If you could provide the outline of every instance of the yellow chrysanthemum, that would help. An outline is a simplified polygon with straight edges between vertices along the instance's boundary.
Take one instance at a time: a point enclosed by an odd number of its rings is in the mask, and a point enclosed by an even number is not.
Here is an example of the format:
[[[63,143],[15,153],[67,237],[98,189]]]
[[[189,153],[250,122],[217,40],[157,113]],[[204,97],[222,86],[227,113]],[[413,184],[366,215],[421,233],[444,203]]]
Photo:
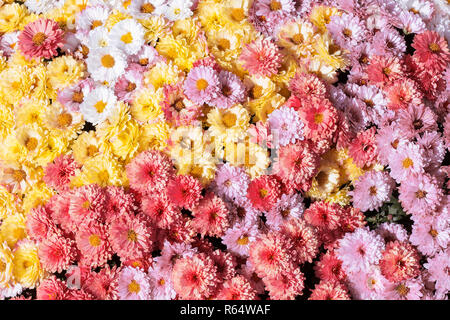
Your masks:
[[[65,152],[69,144],[69,140],[67,137],[60,133],[53,131],[45,139],[39,154],[35,159],[35,162],[39,165],[44,167],[51,162],[57,157]]]
[[[114,155],[118,157],[118,158],[127,162],[135,156],[139,145],[140,128],[136,121],[131,119],[124,123],[119,126],[115,127],[108,135],[105,139],[105,143]]]
[[[28,12],[27,8],[23,4],[14,3],[10,4],[7,4],[0,7],[0,21],[2,22],[0,25],[0,33],[12,32],[18,29],[23,19],[27,16]]]
[[[33,289],[39,282],[44,276],[44,271],[41,267],[38,254],[38,249],[35,243],[31,241],[23,241],[18,246],[13,253],[14,256],[13,261],[13,273],[15,280],[23,286],[23,287]]]
[[[217,32],[223,29],[230,29],[234,23],[228,15],[223,14],[224,10],[223,5],[219,3],[212,1],[202,1],[198,3],[197,11],[197,15],[200,22],[203,28],[209,33],[213,32]]]
[[[31,90],[31,86],[30,69],[27,67],[15,66],[13,67],[9,67],[4,70],[0,73],[0,103],[7,105],[16,105],[23,97],[28,96]]]
[[[332,203],[336,203],[342,206],[346,206],[350,205],[351,199],[351,198],[348,194],[349,189],[350,188],[346,187],[335,192],[328,196],[325,200],[325,202]]]
[[[348,63],[343,51],[340,47],[336,45],[328,34],[324,34],[317,38],[314,47],[317,54],[315,58],[332,67],[335,69],[344,69]]]
[[[83,185],[93,184],[97,184],[103,187],[111,185],[119,186],[123,185],[127,185],[126,175],[123,166],[109,154],[101,154],[87,160],[84,164],[79,174],[73,177],[71,184],[74,186],[79,187]]]
[[[22,163],[7,163],[3,164],[2,173],[0,176],[0,183],[6,185],[10,190],[10,191],[19,196],[27,193],[30,188],[36,183],[42,179],[43,173],[42,167],[34,165],[33,163],[27,162],[26,161]]]
[[[0,243],[0,286],[3,287],[7,286],[10,281],[11,281],[13,274],[13,256],[11,250],[8,246],[6,242],[2,242],[4,243]]]
[[[327,32],[326,31],[326,24],[327,24],[331,21],[331,17],[334,15],[341,15],[341,13],[337,8],[320,5],[313,8],[309,17],[310,21],[316,26],[321,33]]]
[[[339,158],[338,159],[340,162],[346,177],[347,181],[356,179],[362,175],[366,172],[365,170],[359,167],[354,163],[352,158],[348,156],[348,150],[346,149],[340,149],[342,150],[338,150],[338,154]]]
[[[74,141],[72,145],[72,153],[74,158],[78,163],[82,164],[89,159],[94,157],[99,154],[101,144],[100,139],[97,135],[95,131],[91,131],[87,132],[84,132],[77,137]]]
[[[11,133],[15,124],[14,120],[14,116],[12,110],[6,106],[0,105],[0,141],[3,141],[6,137],[8,135]]]
[[[224,110],[220,110],[216,108],[212,109],[208,114],[207,118],[207,122],[209,126],[208,132],[214,137],[221,139],[225,139],[225,138],[236,141],[237,140],[245,137],[247,128],[249,127],[250,116],[247,110],[240,105],[236,105],[232,107]]]
[[[32,98],[30,99],[22,99],[21,103],[15,107],[14,111],[16,127],[20,127],[24,126],[35,125],[33,124],[43,125],[44,121],[45,113],[48,108],[48,102],[45,100],[40,100]]]
[[[25,161],[28,153],[26,147],[22,145],[16,137],[15,132],[5,137],[2,141],[2,146],[0,149],[0,158],[4,161],[11,163],[17,163]]]
[[[117,23],[123,20],[128,19],[132,19],[133,17],[118,10],[113,10],[112,14],[110,14],[108,18],[105,22],[104,26],[109,30]]]
[[[337,81],[338,80],[337,73],[336,69],[333,67],[318,59],[312,59],[308,65],[308,70],[307,72],[315,74],[320,78],[329,83],[333,83]]]
[[[138,20],[144,28],[145,32],[144,36],[145,40],[153,46],[155,46],[158,40],[163,38],[169,34],[170,30],[170,24],[163,16],[159,16],[155,15],[147,19]]]
[[[277,40],[278,44],[286,49],[289,53],[295,57],[300,58],[307,58],[313,55],[314,50],[313,45],[316,39],[316,30],[313,25],[309,22],[302,19],[298,19],[284,24],[277,33]]]
[[[0,221],[1,221],[7,217],[7,216],[19,213],[20,207],[20,199],[13,194],[8,191],[4,186],[0,186]]]
[[[8,65],[12,67],[15,66],[29,67],[33,67],[37,66],[41,64],[43,59],[33,59],[29,60],[19,51],[15,51],[8,60]]]
[[[29,161],[33,161],[43,152],[43,148],[47,145],[48,136],[46,131],[41,127],[36,124],[32,124],[20,127],[16,129],[16,136],[18,141],[27,151],[27,158]]]
[[[47,69],[47,74],[49,78],[49,81],[53,88],[58,89],[62,89],[73,84],[79,80],[83,77],[85,70],[85,64],[82,62],[75,59],[71,56],[65,56],[67,55],[55,58],[48,64]]]
[[[131,105],[130,109],[130,113],[133,118],[143,123],[148,122],[152,122],[159,117],[161,117],[163,114],[161,107],[161,103],[163,99],[163,92],[162,88],[156,91],[150,88],[145,88],[136,93],[136,95]]]
[[[10,215],[5,218],[0,226],[0,242],[5,241],[10,248],[13,249],[16,243],[20,240],[26,238],[27,234],[26,233],[26,221],[25,217],[21,214],[17,213],[17,214]]]
[[[170,84],[175,84],[179,79],[180,75],[180,71],[176,65],[171,62],[167,63],[163,62],[158,62],[155,66],[144,74],[144,81],[146,85],[151,84],[156,91],[161,88],[165,85]]]
[[[340,180],[340,172],[339,167],[330,165],[327,162],[319,167],[317,175],[313,178],[311,187],[305,195],[309,197],[316,200],[323,200],[325,199],[338,188]]]
[[[34,184],[25,195],[25,197],[23,200],[23,210],[26,216],[33,208],[39,205],[45,205],[48,200],[54,195],[54,190],[49,188],[44,182],[40,182]]]
[[[31,72],[31,80],[33,84],[33,88],[30,93],[31,97],[41,100],[46,100],[50,99],[55,100],[57,95],[56,91],[52,88],[47,74],[47,70],[44,65],[41,64],[33,68]]]
[[[4,56],[0,56],[0,72],[4,70],[7,66],[7,58]]]
[[[278,92],[287,98],[289,97],[290,93],[287,87],[291,78],[293,78],[299,69],[295,59],[295,58],[286,54],[277,73],[271,78],[273,82],[275,82],[279,88]]]
[[[162,150],[167,147],[167,143],[169,136],[169,125],[165,122],[161,121],[155,123],[142,125],[140,128],[139,145],[138,152],[140,152],[151,149],[158,150]]]
[[[44,115],[44,121],[45,127],[49,130],[56,136],[60,136],[69,140],[74,139],[81,131],[84,125],[84,121],[81,113],[71,112],[71,113],[66,110],[63,105],[56,101],[53,102],[47,109]]]
[[[85,9],[88,3],[88,0],[66,0],[62,8],[63,14],[66,19],[66,24],[68,29],[74,29],[75,27],[75,20],[78,13]]]

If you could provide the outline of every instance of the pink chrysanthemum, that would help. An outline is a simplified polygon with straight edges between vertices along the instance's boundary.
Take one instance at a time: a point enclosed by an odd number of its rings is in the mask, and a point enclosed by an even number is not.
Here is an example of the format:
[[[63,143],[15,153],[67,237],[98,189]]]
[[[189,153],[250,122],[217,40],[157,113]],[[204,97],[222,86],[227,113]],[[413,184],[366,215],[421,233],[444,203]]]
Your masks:
[[[169,180],[174,173],[174,169],[171,160],[166,155],[161,152],[152,150],[153,151],[146,151],[141,153],[132,160],[126,167],[126,172],[132,188],[137,190],[142,193],[157,193],[162,191],[166,186]]]
[[[388,160],[389,166],[391,170],[391,175],[396,181],[400,183],[405,180],[409,178],[413,174],[419,174],[423,173],[424,169],[424,161],[421,152],[420,148],[417,144],[411,143],[405,143],[398,146],[397,152],[391,155],[391,156]]]
[[[389,300],[421,300],[423,295],[424,287],[424,283],[420,277],[419,278],[398,282],[387,287],[385,293],[385,298]]]
[[[75,175],[77,169],[81,168],[75,161],[72,156],[62,155],[55,159],[52,163],[48,164],[45,170],[45,174],[43,178],[44,182],[49,186],[61,192],[69,188],[70,178]]]
[[[148,271],[148,276],[150,281],[151,289],[151,298],[154,300],[170,300],[176,298],[176,293],[173,286],[171,275],[171,270],[167,270],[167,268],[159,263],[155,263]]]
[[[212,259],[217,269],[217,275],[219,279],[228,280],[234,277],[236,274],[235,266],[236,268],[236,262],[235,258],[231,253],[222,251],[218,249],[216,249],[209,255]]]
[[[318,284],[317,284],[311,294],[309,300],[350,300],[350,296],[347,289],[344,284],[336,281],[322,281]]]
[[[353,191],[349,192],[353,200],[353,206],[364,212],[370,210],[376,210],[382,206],[384,202],[389,201],[394,187],[395,187],[395,183],[387,172],[371,170],[366,173],[353,183],[354,187]]]
[[[228,229],[225,234],[222,238],[223,243],[227,246],[227,250],[238,255],[244,256],[248,256],[251,243],[255,241],[258,231],[256,225],[249,223],[240,223],[231,228]]]
[[[60,194],[56,194],[52,196],[47,204],[47,208],[49,209],[51,217],[55,224],[59,225],[64,231],[69,232],[73,231],[74,227],[74,224],[71,217],[69,213],[70,203],[71,198],[73,193],[69,191]]]
[[[218,97],[220,93],[220,84],[218,74],[213,68],[205,66],[198,66],[191,69],[185,80],[184,85],[184,92],[189,99],[198,104],[201,105],[205,103],[209,103]]]
[[[271,229],[277,230],[286,222],[292,219],[300,218],[304,211],[303,198],[298,194],[286,195],[288,194],[282,194],[281,198],[273,208],[265,214],[267,220],[266,223]]]
[[[397,125],[393,124],[394,125],[385,126],[379,129],[376,136],[376,140],[379,152],[379,159],[382,164],[387,164],[390,158],[396,153],[398,148],[400,144],[406,142],[406,139],[402,138],[401,134]]]
[[[278,158],[274,164],[274,172],[284,183],[293,185],[296,189],[300,190],[307,186],[310,179],[316,174],[319,163],[319,158],[311,149],[309,145],[306,141],[301,141],[294,144],[288,145],[279,149]]]
[[[390,55],[394,56],[401,57],[406,50],[406,45],[405,41],[401,35],[394,29],[389,27],[385,27],[374,35],[372,45],[373,43],[374,50],[376,55],[384,56],[388,56]]]
[[[191,257],[182,258],[177,260],[173,268],[172,277],[174,288],[181,299],[196,299],[194,300],[206,299],[213,295],[215,291],[219,281],[217,277],[217,269],[212,259],[202,252]]]
[[[305,278],[303,274],[300,270],[300,268],[294,268],[294,269],[279,273],[273,276],[268,276],[263,278],[266,288],[269,293],[270,298],[274,300],[294,300],[296,296],[301,295],[304,288],[304,282]]]
[[[181,217],[181,213],[178,208],[177,209],[164,192],[159,194],[149,195],[144,196],[142,200],[142,211],[145,215],[149,217],[150,221],[159,228],[166,229],[179,218]]]
[[[245,87],[241,80],[240,80],[238,76],[228,71],[222,70],[218,75],[220,83],[220,92],[218,96],[210,103],[220,109],[226,109],[231,107],[235,104],[244,101],[245,95]]]
[[[414,54],[419,60],[422,63],[429,68],[438,70],[442,72],[450,61],[450,54],[448,46],[444,38],[440,36],[437,32],[433,31],[426,31],[415,36],[413,41],[412,46],[415,50]]]
[[[317,75],[309,73],[298,73],[289,81],[289,88],[297,97],[302,98],[307,98],[313,96],[319,99],[324,99],[326,94],[326,89],[325,85],[321,79]]]
[[[91,78],[87,78],[74,85],[70,86],[58,91],[57,98],[59,102],[63,105],[71,112],[78,112],[80,109],[80,105],[84,100],[87,95],[94,89],[94,82]]]
[[[384,243],[381,237],[367,228],[358,228],[352,233],[347,233],[339,242],[339,246],[336,250],[336,256],[343,262],[342,265],[347,274],[351,273],[355,273],[368,270],[371,265],[377,264],[382,256],[382,252],[384,248]]]
[[[398,282],[416,277],[420,272],[419,256],[416,249],[410,243],[394,241],[387,244],[380,261],[380,266],[382,274],[391,282]]]
[[[408,139],[419,136],[419,134],[423,133],[427,131],[433,131],[437,129],[437,117],[433,111],[429,108],[423,105],[413,106],[415,105],[410,105],[408,108],[399,112],[399,119],[398,124],[401,134],[404,138]]]
[[[401,78],[403,75],[403,71],[402,66],[398,58],[391,56],[392,57],[379,56],[375,55],[370,59],[370,63],[366,70],[370,82],[374,84],[382,87],[386,86],[390,84],[394,81]]]
[[[190,125],[201,113],[201,107],[197,104],[191,101],[184,95],[183,90],[182,83],[178,82],[177,84],[173,85],[165,85],[163,89],[164,95],[164,99],[161,104],[167,123],[173,124],[177,126],[184,125]]]
[[[133,193],[125,191],[124,187],[112,186],[108,186],[105,191],[106,191],[107,199],[105,217],[106,222],[110,222],[117,216],[121,213],[130,214],[136,211],[137,207],[135,203],[135,198]]]
[[[274,176],[267,175],[263,175],[251,181],[248,187],[247,196],[251,203],[254,208],[261,211],[267,211],[271,210],[273,206],[277,203],[281,195],[280,184]]]
[[[94,268],[103,266],[111,257],[113,253],[110,245],[108,239],[107,227],[105,225],[98,223],[86,223],[79,228],[76,234],[76,243],[81,255],[80,261],[85,264]]]
[[[266,20],[271,21],[276,21],[283,20],[295,11],[295,1],[291,0],[282,0],[278,1],[266,0],[257,0],[254,4],[256,11],[256,15],[265,17]]]
[[[63,47],[64,43],[64,32],[55,21],[41,18],[25,26],[25,27],[18,37],[19,43],[18,41],[19,48],[27,59],[42,58],[49,59],[57,54],[57,49]]]
[[[312,227],[307,224],[304,219],[291,219],[281,226],[281,232],[291,239],[294,245],[294,249],[296,253],[296,257],[295,259],[298,264],[302,264],[306,262],[311,262],[315,258],[319,251],[320,244],[316,230]]]
[[[83,301],[88,300],[92,300],[96,299],[89,293],[82,289],[72,289],[68,290],[66,295],[65,298],[67,300],[78,300]]]
[[[119,270],[115,267],[112,268],[107,265],[98,272],[91,271],[88,276],[86,280],[83,284],[83,289],[87,292],[93,295],[96,299],[101,300],[116,300],[118,296],[118,272]]]
[[[450,227],[447,215],[441,216],[427,216],[417,219],[416,220],[412,227],[412,232],[410,237],[410,241],[423,255],[432,256],[441,250],[446,249],[450,241]]]
[[[223,200],[212,193],[209,193],[200,200],[199,205],[192,210],[193,217],[192,224],[193,228],[202,235],[215,236],[221,237],[229,226],[229,212]]]
[[[324,201],[317,201],[312,203],[310,207],[305,210],[304,216],[307,222],[313,226],[318,228],[322,230],[334,230],[339,227],[340,219],[344,214],[344,210],[340,205],[336,204],[328,203]]]
[[[412,80],[408,78],[402,78],[389,85],[386,91],[387,97],[389,100],[387,107],[392,110],[396,111],[397,110],[406,109],[410,105],[418,105],[422,103],[422,97],[421,93],[418,89],[416,83]]]
[[[288,268],[293,267],[293,259],[296,255],[296,253],[293,249],[293,244],[291,240],[281,233],[271,231],[267,234],[262,235],[255,241],[251,243],[249,252],[250,254],[249,258],[258,276],[262,278],[266,276],[275,276],[279,273],[283,272]]]
[[[250,180],[249,176],[245,172],[244,168],[239,167],[230,165],[229,163],[225,163],[218,166],[213,184],[214,190],[219,196],[224,197],[230,200],[234,200],[238,201],[243,199],[246,196],[248,187]]]
[[[378,300],[385,299],[385,292],[386,288],[390,285],[389,281],[382,275],[378,266],[372,266],[366,270],[353,274],[349,278],[347,283],[354,299],[361,300]]]
[[[40,282],[36,289],[36,300],[64,300],[68,289],[65,283],[59,279],[54,276],[49,277]]]
[[[336,110],[328,99],[321,99],[313,97],[310,97],[303,101],[302,106],[298,111],[301,119],[305,126],[303,130],[306,138],[316,142],[325,139],[330,139],[337,128],[337,122],[338,116]]]
[[[74,194],[71,196],[70,201],[69,212],[71,220],[74,222],[76,228],[80,227],[82,223],[86,223],[102,219],[104,215],[106,207],[106,195],[104,191],[100,186],[93,184],[83,186],[75,190]]]
[[[242,64],[244,69],[248,71],[251,75],[266,76],[270,76],[277,73],[278,69],[281,65],[281,60],[282,56],[276,44],[267,38],[259,38],[243,47],[239,60]]]
[[[314,266],[315,274],[320,280],[329,281],[344,281],[346,278],[346,274],[342,267],[342,261],[337,258],[333,249],[332,251],[328,251],[324,254],[322,254],[320,259]]]
[[[441,203],[442,195],[443,197],[442,191],[438,186],[437,181],[431,176],[427,174],[418,174],[414,175],[410,174],[407,179],[403,180],[399,188],[399,199],[404,209],[410,214],[421,215],[431,212]]]
[[[195,178],[191,176],[185,175],[179,175],[169,182],[167,186],[167,195],[171,202],[176,206],[185,208],[191,210],[197,206],[202,196],[201,193],[203,188],[200,182]]]
[[[142,270],[130,267],[126,267],[121,270],[119,275],[118,282],[118,296],[119,300],[148,300],[150,296],[151,289],[148,277]]]
[[[350,143],[349,148],[349,154],[353,159],[354,162],[361,168],[370,166],[376,163],[378,159],[378,149],[375,138],[376,128],[372,127],[364,131],[358,132],[355,139]]]
[[[435,286],[437,290],[445,295],[450,289],[450,275],[448,271],[450,268],[450,259],[447,258],[450,256],[450,248],[445,249],[440,252],[433,257],[428,259],[427,263],[424,264],[424,268],[427,269],[430,275],[430,280],[435,282]]]
[[[224,282],[220,290],[215,299],[220,300],[255,300],[257,296],[256,297],[256,292],[252,287],[249,281],[244,277],[240,275],[236,275],[236,276],[232,278],[225,281]]]
[[[139,217],[129,216],[122,214],[112,221],[109,227],[109,240],[114,251],[120,256],[121,260],[125,260],[142,257],[145,253],[149,252],[151,248],[150,229],[146,226],[144,222],[139,219]]]
[[[163,269],[171,272],[174,265],[177,260],[181,258],[187,257],[191,257],[197,253],[197,249],[192,247],[190,244],[184,243],[171,243],[165,239],[162,246],[161,256],[157,258],[157,263],[160,264]]]
[[[116,82],[114,88],[114,92],[118,99],[118,100],[130,103],[132,102],[135,94],[142,86],[142,82],[143,78],[142,71],[138,68],[134,67],[134,65],[129,65],[124,74],[119,77]]]
[[[38,206],[33,208],[27,216],[26,222],[27,230],[28,235],[35,241],[41,241],[55,234],[59,234],[60,232],[53,220],[51,218],[49,210],[42,206]]]
[[[359,43],[365,39],[367,35],[367,31],[364,26],[364,25],[356,15],[350,14],[345,13],[341,15],[335,15],[331,16],[330,21],[327,25],[327,29],[330,33],[337,45],[346,49],[350,50]]]
[[[400,224],[396,223],[385,222],[385,223],[380,224],[375,231],[382,237],[385,242],[385,243],[397,240],[401,242],[404,241],[408,241],[409,237],[407,232],[404,227]]]
[[[74,241],[71,240],[62,236],[56,235],[55,234],[39,243],[38,250],[39,258],[43,268],[49,272],[53,273],[56,272],[61,272],[67,269],[71,263],[75,260],[75,246]]]
[[[298,113],[292,108],[285,106],[283,106],[271,112],[268,118],[269,127],[271,131],[272,135],[275,135],[280,145],[284,146],[291,143],[295,143],[296,140],[302,140],[304,139],[302,130],[304,126],[299,117]]]

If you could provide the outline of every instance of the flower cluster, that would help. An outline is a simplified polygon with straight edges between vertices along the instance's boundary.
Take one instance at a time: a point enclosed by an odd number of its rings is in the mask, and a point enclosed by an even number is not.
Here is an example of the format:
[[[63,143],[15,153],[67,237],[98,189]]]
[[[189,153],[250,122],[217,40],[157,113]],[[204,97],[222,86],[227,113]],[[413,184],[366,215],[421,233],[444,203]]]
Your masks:
[[[312,300],[385,299],[446,299],[450,289],[450,197],[450,103],[449,5],[441,0],[111,0],[8,0],[0,2],[0,259],[0,299],[90,300],[233,299],[308,299]]]

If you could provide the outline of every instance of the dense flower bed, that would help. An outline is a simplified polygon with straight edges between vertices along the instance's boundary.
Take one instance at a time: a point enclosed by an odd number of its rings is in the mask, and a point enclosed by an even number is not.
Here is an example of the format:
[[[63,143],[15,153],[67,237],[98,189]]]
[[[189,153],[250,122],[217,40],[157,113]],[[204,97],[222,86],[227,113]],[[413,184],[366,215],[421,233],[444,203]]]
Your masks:
[[[0,299],[446,299],[450,288],[449,230],[450,53],[448,44],[450,25],[448,2],[440,0],[199,0],[57,0],[0,1]]]

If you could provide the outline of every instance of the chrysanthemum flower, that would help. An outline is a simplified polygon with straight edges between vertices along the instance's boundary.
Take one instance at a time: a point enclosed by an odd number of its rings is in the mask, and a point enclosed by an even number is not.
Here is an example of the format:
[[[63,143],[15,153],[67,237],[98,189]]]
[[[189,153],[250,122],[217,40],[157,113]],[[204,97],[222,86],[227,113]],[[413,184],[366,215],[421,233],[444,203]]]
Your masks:
[[[374,35],[372,45],[373,43],[374,51],[375,55],[386,56],[392,55],[394,56],[401,57],[406,50],[406,44],[403,38],[396,30],[392,28],[386,27],[379,31]]]
[[[113,300],[117,299],[118,295],[118,273],[119,271],[116,266],[112,268],[106,265],[98,272],[91,271],[88,275],[86,279],[83,284],[83,289],[87,292],[93,295],[96,299],[103,300]]]
[[[42,206],[37,206],[31,210],[31,211],[27,216],[27,220],[26,222],[28,235],[34,240],[41,241],[49,237],[54,234],[58,234],[60,230],[57,227],[55,223],[51,218],[49,210]]]
[[[134,194],[130,192],[125,191],[123,187],[112,186],[108,186],[105,191],[107,198],[105,217],[106,223],[112,221],[115,217],[121,213],[126,213],[128,214],[135,211],[137,207],[135,203],[136,201]]]
[[[80,251],[81,256],[80,260],[81,262],[94,268],[103,266],[111,257],[113,252],[109,243],[108,238],[107,228],[105,225],[98,223],[86,223],[79,228],[76,234],[76,243],[77,247]]]
[[[219,292],[214,299],[221,300],[252,300],[256,299],[256,291],[252,287],[248,280],[243,276],[237,275],[232,278],[225,281],[224,282]]]
[[[449,248],[441,251],[433,257],[428,259],[427,263],[424,264],[424,268],[427,269],[430,275],[430,280],[435,281],[435,285],[438,292],[440,292],[444,294],[450,290],[450,276],[448,272],[450,266],[450,262],[448,258],[450,249]]]
[[[163,188],[167,185],[169,178],[173,175],[174,171],[173,166],[169,158],[163,153],[156,151],[145,151],[134,158],[126,167],[127,176],[130,182],[130,186],[142,193],[161,192]]]
[[[190,257],[181,258],[176,261],[172,273],[172,277],[174,288],[181,299],[194,299],[196,300],[209,298],[214,292],[219,281],[217,277],[217,268],[211,258],[204,253],[200,253]]]
[[[446,218],[446,214],[435,216],[428,215],[415,220],[415,222],[412,227],[412,232],[409,240],[421,253],[431,257],[447,247],[450,242],[450,227]]]
[[[240,56],[239,59],[242,64],[244,69],[248,71],[251,75],[270,76],[277,73],[279,68],[281,64],[281,54],[278,48],[271,40],[264,38],[259,38],[244,47]]]
[[[113,47],[104,48],[100,47],[89,52],[88,58],[86,60],[86,64],[89,72],[90,72],[92,79],[101,82],[105,81],[108,82],[114,82],[125,70],[127,66],[127,62],[124,53],[117,48]]]
[[[245,97],[245,87],[241,80],[240,80],[238,76],[228,71],[222,70],[218,75],[219,80],[221,89],[219,94],[216,98],[211,101],[211,104],[217,107],[217,108],[226,109],[234,105],[234,104],[243,102]]]
[[[293,248],[293,242],[287,237],[281,233],[272,231],[267,234],[263,234],[255,241],[251,243],[249,253],[250,254],[249,258],[258,276],[262,278],[266,276],[274,276],[287,270],[288,268],[293,267],[293,258],[297,255]]]
[[[52,276],[42,281],[36,289],[36,300],[64,300],[68,289],[66,284],[62,281],[54,276]]]
[[[75,261],[75,243],[71,240],[62,236],[53,234],[53,235],[39,243],[39,247],[38,250],[39,254],[39,258],[43,268],[49,272],[61,272],[67,269],[71,263]]]
[[[370,82],[381,87],[387,86],[394,81],[401,78],[403,75],[403,69],[398,58],[394,57],[390,57],[380,56],[374,55],[370,60],[369,65],[366,69],[368,76]]]
[[[148,300],[150,296],[151,289],[148,277],[142,270],[135,268],[130,267],[126,267],[121,270],[119,275],[118,282],[118,298],[121,300]]]
[[[113,92],[110,88],[103,86],[98,86],[98,87],[90,91],[83,101],[79,106],[80,112],[82,113],[85,120],[92,123],[92,124],[96,125],[106,120],[117,108],[117,99]]]
[[[82,223],[101,219],[103,217],[106,206],[106,195],[103,189],[97,185],[93,184],[92,185],[88,185],[78,188],[70,198],[69,214],[71,219],[74,223],[74,227],[76,228],[80,227]]]
[[[161,193],[157,194],[151,195],[148,194],[143,196],[141,208],[143,213],[150,219],[150,221],[158,227],[163,229],[167,228],[177,220],[181,218],[181,213],[177,207],[170,201],[168,195],[165,193]]]
[[[320,280],[327,281],[342,281],[346,279],[346,274],[342,267],[342,260],[338,259],[333,249],[332,251],[328,251],[324,254],[321,255],[320,260],[315,263],[314,268],[315,274]]]
[[[391,194],[395,184],[391,177],[386,172],[372,170],[365,173],[364,175],[354,182],[354,190],[349,193],[353,199],[353,205],[363,211],[375,210],[381,207],[383,203],[390,200]]]
[[[382,274],[390,281],[395,282],[406,280],[416,277],[420,272],[419,256],[416,249],[410,243],[394,241],[387,244],[380,261],[380,266]]]
[[[387,106],[390,109],[396,111],[396,110],[405,109],[412,104],[413,105],[420,105],[422,102],[422,97],[421,93],[418,89],[416,83],[412,80],[407,78],[403,78],[394,82],[388,87],[386,91],[389,102]]]
[[[378,148],[375,139],[376,128],[372,127],[364,131],[359,132],[354,140],[350,143],[349,148],[349,154],[353,159],[354,162],[361,168],[370,166],[376,163],[378,159]]]
[[[124,51],[129,55],[136,54],[141,48],[144,43],[144,28],[136,21],[132,19],[124,19],[115,24],[111,29],[109,35],[112,45]]]
[[[243,168],[230,165],[229,163],[225,163],[218,166],[213,184],[214,186],[214,191],[220,196],[225,197],[231,200],[240,200],[247,195],[247,191],[248,185],[250,181],[249,177],[245,172]]]
[[[228,229],[225,234],[222,238],[223,243],[227,246],[227,250],[228,250],[238,255],[245,256],[249,256],[249,251],[250,245],[256,238],[258,231],[256,225],[248,223],[239,223]]]
[[[304,138],[302,132],[303,124],[300,120],[298,113],[294,109],[289,107],[284,106],[275,110],[269,115],[268,119],[269,127],[273,136],[275,137],[281,146],[296,142],[296,140],[303,140]]]
[[[407,139],[413,138],[414,136],[418,137],[422,133],[429,131],[435,131],[437,128],[437,117],[433,111],[429,108],[423,105],[409,105],[408,109],[400,110],[399,114],[399,118],[398,125],[400,130],[400,134]]]
[[[305,210],[304,216],[307,222],[313,226],[325,230],[333,230],[338,228],[340,224],[340,218],[344,215],[344,211],[342,207],[337,204],[333,204],[322,201],[317,201],[312,203],[310,207]]]
[[[309,299],[310,300],[350,300],[350,296],[347,289],[345,285],[340,282],[334,281],[323,281],[316,285]]]
[[[218,97],[220,93],[220,83],[219,79],[218,74],[213,68],[205,66],[199,66],[190,70],[189,74],[187,76],[184,83],[184,92],[189,99],[198,104],[209,103]]]
[[[76,171],[79,167],[79,166],[74,160],[71,156],[62,155],[56,158],[52,163],[48,164],[45,170],[45,175],[43,178],[44,182],[49,186],[61,191],[66,190],[69,186],[71,176],[75,175]]]
[[[414,56],[417,56],[420,62],[424,64],[426,67],[440,71],[443,71],[445,67],[450,61],[450,54],[448,46],[444,38],[440,36],[437,32],[433,31],[426,31],[421,33],[414,37],[414,40],[412,46],[415,49]]]
[[[352,275],[348,280],[348,285],[353,297],[359,300],[378,300],[385,299],[385,292],[387,288],[390,284],[388,280],[382,275],[378,266],[371,266],[369,269]]]
[[[325,85],[320,78],[316,75],[308,73],[298,73],[289,81],[289,88],[291,92],[300,98],[307,98],[313,96],[319,99],[324,99],[326,94],[326,89]]]
[[[385,294],[385,298],[391,300],[419,300],[423,297],[424,285],[423,281],[419,276],[419,278],[398,282],[387,287]]]
[[[179,175],[174,179],[169,182],[167,188],[167,194],[169,198],[172,203],[179,207],[183,207],[190,210],[196,207],[201,198],[202,186],[200,182],[192,176],[184,175]]]
[[[274,176],[265,175],[251,181],[248,188],[247,196],[250,201],[255,209],[263,211],[270,211],[279,199],[281,195],[280,184]]]
[[[269,227],[277,231],[283,224],[292,219],[300,218],[304,211],[303,198],[298,194],[286,195],[288,194],[282,194],[279,200],[273,208],[269,211],[265,213],[267,221],[266,222]]]
[[[366,30],[358,17],[352,14],[345,13],[341,15],[335,15],[331,16],[330,21],[327,25],[327,29],[330,33],[333,38],[339,46],[350,50],[354,46],[363,41],[367,34]]]
[[[302,219],[291,219],[281,226],[281,232],[291,239],[294,244],[294,249],[297,255],[295,259],[297,263],[302,264],[306,262],[312,262],[313,258],[315,258],[318,253],[319,248],[320,244],[316,230],[311,226],[310,226]]]
[[[19,43],[18,41],[19,48],[27,59],[42,58],[49,59],[57,54],[57,49],[63,47],[63,39],[64,31],[60,29],[58,23],[52,20],[42,18],[28,24],[23,30],[18,37]]]
[[[212,193],[208,193],[200,200],[199,205],[192,209],[193,218],[192,223],[193,228],[203,236],[205,235],[214,236],[222,236],[227,228],[229,227],[229,212],[223,200]]]
[[[303,274],[300,270],[300,268],[296,268],[271,276],[266,276],[263,280],[269,293],[270,298],[274,300],[294,300],[297,296],[301,295],[304,288],[304,280],[305,278]]]
[[[375,231],[383,238],[386,243],[389,242],[397,240],[401,242],[406,241],[408,241],[409,237],[408,233],[407,232],[401,224],[386,222],[381,224],[380,224],[376,230]]]

